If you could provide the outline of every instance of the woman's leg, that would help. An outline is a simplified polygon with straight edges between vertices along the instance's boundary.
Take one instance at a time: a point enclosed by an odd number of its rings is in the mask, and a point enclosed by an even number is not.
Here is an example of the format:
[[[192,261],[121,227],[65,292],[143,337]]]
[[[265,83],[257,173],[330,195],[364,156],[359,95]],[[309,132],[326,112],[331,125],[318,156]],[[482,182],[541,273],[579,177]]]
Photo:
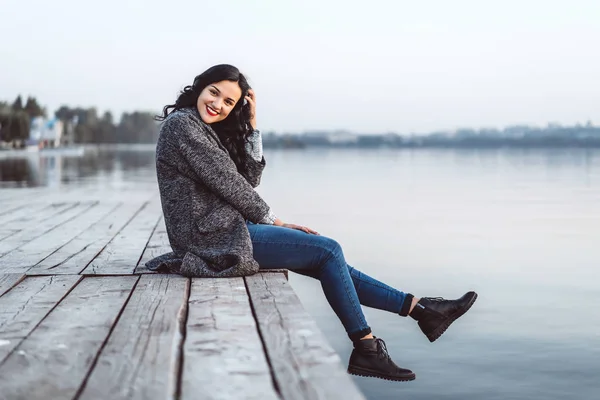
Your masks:
[[[255,259],[259,262],[261,269],[268,269],[285,268],[303,275],[319,279],[321,272],[316,262],[293,263],[287,266],[282,266],[282,260],[289,258],[295,259],[288,246],[283,257],[274,247],[273,236],[277,243],[285,242],[290,243],[299,240],[308,241],[318,247],[329,249],[335,253],[335,258],[344,263],[349,273],[360,303],[365,306],[399,314],[406,317],[409,312],[413,298],[412,294],[405,293],[387,285],[346,264],[341,246],[333,240],[324,236],[309,235],[300,231],[267,225],[260,225],[248,224],[253,242]],[[296,261],[303,261],[301,258]]]
[[[413,295],[409,293],[405,293],[377,280],[354,268],[349,265],[347,265],[361,304],[368,307],[391,312],[396,313],[402,316],[407,316],[410,310],[413,299]]]
[[[320,279],[325,296],[352,339],[359,334],[365,335],[370,331],[364,317],[360,304],[407,315],[413,295],[405,294],[371,278],[347,265],[340,245],[336,241],[324,236],[312,235],[296,230],[268,225],[249,224],[248,228],[253,242],[254,256],[262,269],[284,268],[305,275]]]
[[[337,249],[339,245],[334,241],[323,236],[308,234],[302,231],[269,225],[247,224],[252,241],[254,257],[262,269],[272,269],[283,268],[296,272],[312,272],[320,281],[326,298],[343,325],[351,340],[355,341],[371,333],[363,313],[351,278],[344,260],[339,258]]]

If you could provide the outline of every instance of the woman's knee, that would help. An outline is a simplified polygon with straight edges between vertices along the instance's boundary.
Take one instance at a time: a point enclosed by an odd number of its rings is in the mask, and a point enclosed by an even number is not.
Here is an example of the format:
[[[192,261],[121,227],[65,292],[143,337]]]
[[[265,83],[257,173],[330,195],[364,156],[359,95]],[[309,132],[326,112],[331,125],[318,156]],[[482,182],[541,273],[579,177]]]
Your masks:
[[[322,247],[326,254],[326,259],[328,260],[332,258],[336,258],[343,257],[343,253],[342,246],[336,240],[326,237],[322,237]]]

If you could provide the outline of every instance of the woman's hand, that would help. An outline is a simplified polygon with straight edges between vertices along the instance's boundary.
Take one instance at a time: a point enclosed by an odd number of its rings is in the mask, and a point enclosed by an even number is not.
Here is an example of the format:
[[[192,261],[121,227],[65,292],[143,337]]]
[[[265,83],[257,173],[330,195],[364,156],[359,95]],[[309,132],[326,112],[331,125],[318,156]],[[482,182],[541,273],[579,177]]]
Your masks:
[[[255,93],[253,89],[249,89],[248,94],[245,98],[250,108],[250,123],[252,127],[252,129],[256,129],[257,124],[256,121],[256,97]]]
[[[319,233],[307,227],[302,226],[293,224],[285,223],[279,219],[277,219],[274,223],[275,226],[279,226],[292,229],[300,230],[309,234],[321,235]]]

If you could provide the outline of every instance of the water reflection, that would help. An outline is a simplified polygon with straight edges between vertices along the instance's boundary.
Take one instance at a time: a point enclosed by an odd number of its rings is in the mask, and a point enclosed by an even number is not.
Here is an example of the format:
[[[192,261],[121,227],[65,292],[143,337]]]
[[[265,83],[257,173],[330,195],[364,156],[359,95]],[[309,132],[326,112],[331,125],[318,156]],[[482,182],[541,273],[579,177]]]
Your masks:
[[[92,147],[86,148],[84,155],[69,155],[34,153],[4,154],[0,153],[0,188],[19,187],[34,187],[45,186],[52,187],[90,180],[121,180],[125,177],[133,177],[143,175],[152,178],[154,171],[154,146],[132,146],[131,147],[107,148],[98,148]]]

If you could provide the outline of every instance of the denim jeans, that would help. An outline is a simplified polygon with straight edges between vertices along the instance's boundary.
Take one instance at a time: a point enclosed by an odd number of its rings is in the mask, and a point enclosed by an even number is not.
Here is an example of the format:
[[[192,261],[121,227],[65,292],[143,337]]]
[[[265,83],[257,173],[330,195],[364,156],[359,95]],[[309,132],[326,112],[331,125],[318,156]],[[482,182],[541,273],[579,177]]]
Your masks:
[[[361,304],[370,307],[407,316],[413,296],[395,289],[366,275],[347,264],[341,247],[338,242],[325,236],[309,234],[298,230],[270,225],[247,223],[253,246],[253,256],[262,269],[285,269],[320,280],[326,299],[340,320],[351,340],[357,340],[371,332],[361,308]]]

